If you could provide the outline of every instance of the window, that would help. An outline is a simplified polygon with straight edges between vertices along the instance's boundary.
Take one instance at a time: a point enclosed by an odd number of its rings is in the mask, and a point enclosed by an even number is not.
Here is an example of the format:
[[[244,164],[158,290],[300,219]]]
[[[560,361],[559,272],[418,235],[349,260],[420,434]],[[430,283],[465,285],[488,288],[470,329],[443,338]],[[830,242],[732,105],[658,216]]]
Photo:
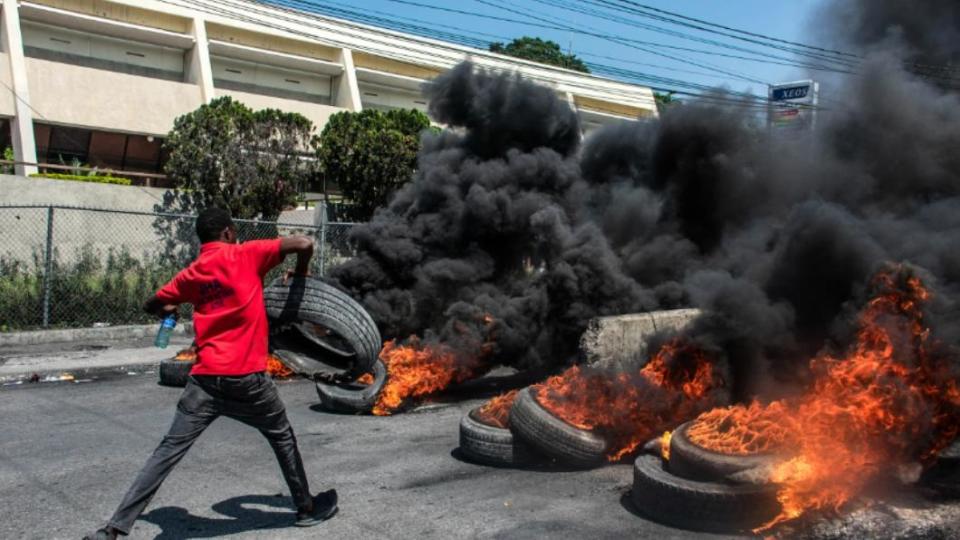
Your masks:
[[[162,139],[152,136],[120,133],[35,123],[34,128],[39,162],[57,165],[63,164],[70,165],[78,162],[82,166],[113,170],[158,173],[162,171]]]

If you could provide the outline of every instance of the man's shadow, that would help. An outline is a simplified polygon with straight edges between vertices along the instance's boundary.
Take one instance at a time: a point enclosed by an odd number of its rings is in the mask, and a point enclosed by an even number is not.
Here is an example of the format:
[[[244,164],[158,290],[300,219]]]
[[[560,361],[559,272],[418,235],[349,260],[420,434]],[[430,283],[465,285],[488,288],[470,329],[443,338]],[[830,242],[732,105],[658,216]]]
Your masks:
[[[293,526],[295,514],[291,505],[289,497],[272,495],[242,495],[213,504],[212,509],[227,518],[213,518],[192,515],[189,511],[181,507],[169,506],[155,509],[141,516],[142,520],[155,524],[161,528],[161,532],[155,539],[169,540],[188,538],[212,538],[256,530],[267,530],[285,528]],[[279,511],[267,511],[252,506],[267,506],[277,508]]]

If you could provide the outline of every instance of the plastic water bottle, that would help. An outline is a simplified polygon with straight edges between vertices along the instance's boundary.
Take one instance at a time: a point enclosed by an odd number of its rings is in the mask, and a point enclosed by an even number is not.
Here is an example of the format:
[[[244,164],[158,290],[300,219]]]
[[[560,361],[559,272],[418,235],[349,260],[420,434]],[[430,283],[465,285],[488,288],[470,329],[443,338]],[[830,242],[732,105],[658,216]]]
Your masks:
[[[170,314],[163,319],[155,340],[155,347],[163,349],[168,346],[172,332],[176,325],[176,314]]]

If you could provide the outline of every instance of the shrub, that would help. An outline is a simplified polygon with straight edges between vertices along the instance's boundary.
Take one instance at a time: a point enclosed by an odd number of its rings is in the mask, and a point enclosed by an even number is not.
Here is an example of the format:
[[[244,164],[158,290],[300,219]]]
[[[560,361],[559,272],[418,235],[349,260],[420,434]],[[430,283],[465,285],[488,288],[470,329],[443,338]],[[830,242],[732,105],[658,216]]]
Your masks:
[[[141,259],[134,258],[126,248],[108,250],[104,253],[86,245],[65,262],[58,251],[54,250],[50,287],[49,319],[52,325],[60,327],[76,327],[89,326],[94,323],[131,324],[155,322],[153,318],[142,311],[143,302],[180,270],[161,258],[145,256]],[[36,249],[30,263],[0,257],[0,313],[4,313],[4,322],[0,332],[42,327],[43,267],[42,249]]]
[[[384,112],[368,109],[357,113],[341,112],[330,117],[318,140],[317,156],[321,174],[327,181],[337,184],[345,196],[353,203],[351,220],[367,220],[376,208],[385,205],[392,192],[411,179],[415,169],[417,153],[420,146],[420,133],[430,127],[429,117],[415,109]]]
[[[68,174],[50,173],[32,173],[30,177],[38,177],[61,180],[110,184],[120,185],[131,186],[133,181],[127,178],[110,176],[88,176]]]

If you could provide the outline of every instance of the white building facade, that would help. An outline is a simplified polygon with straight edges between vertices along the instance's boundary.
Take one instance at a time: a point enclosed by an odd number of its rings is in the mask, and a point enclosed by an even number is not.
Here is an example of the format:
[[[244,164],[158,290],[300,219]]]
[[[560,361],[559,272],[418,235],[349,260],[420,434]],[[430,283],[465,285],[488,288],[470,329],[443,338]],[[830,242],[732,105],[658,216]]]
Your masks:
[[[483,51],[327,17],[240,0],[3,0],[0,23],[0,144],[14,148],[18,175],[36,172],[35,162],[57,164],[74,160],[101,168],[137,172],[161,172],[163,139],[176,118],[219,96],[229,95],[255,109],[272,108],[303,114],[320,130],[333,113],[363,109],[428,108],[420,88],[441,72],[467,58],[487,69],[518,72],[527,78],[556,89],[580,115],[585,131],[613,122],[658,115],[651,89]]]

